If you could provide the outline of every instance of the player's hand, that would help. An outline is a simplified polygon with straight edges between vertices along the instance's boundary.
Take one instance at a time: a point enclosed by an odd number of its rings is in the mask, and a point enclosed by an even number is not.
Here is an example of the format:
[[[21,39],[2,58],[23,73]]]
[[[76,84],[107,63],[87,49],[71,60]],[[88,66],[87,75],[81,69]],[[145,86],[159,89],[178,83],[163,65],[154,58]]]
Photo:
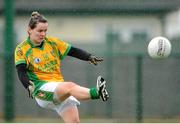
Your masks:
[[[33,82],[31,81],[29,81],[28,91],[29,95],[30,96],[28,97],[33,99],[34,98],[33,93],[35,89],[35,86]]]
[[[94,56],[95,55],[91,55],[89,59],[91,65],[92,64],[96,65],[100,62],[103,61],[103,58]]]

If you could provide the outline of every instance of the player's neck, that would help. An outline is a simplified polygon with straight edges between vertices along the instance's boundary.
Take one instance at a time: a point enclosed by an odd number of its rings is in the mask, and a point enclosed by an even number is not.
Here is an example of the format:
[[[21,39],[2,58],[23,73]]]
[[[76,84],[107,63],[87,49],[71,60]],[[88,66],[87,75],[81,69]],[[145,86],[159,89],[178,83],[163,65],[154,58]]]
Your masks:
[[[36,47],[42,47],[43,43],[43,40],[41,43],[35,44],[33,45]]]
[[[31,41],[32,43],[35,47],[42,46],[43,42],[44,41],[40,42],[36,42],[32,40]]]

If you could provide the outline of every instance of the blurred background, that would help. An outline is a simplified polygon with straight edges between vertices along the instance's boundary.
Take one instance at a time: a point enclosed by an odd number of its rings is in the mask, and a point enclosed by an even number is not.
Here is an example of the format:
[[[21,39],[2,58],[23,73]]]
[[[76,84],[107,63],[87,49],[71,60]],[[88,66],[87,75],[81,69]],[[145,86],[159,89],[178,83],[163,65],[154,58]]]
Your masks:
[[[91,65],[86,62],[74,58],[66,57],[62,63],[62,71],[66,81],[73,81],[82,86],[89,87],[94,87],[96,83],[96,79],[98,75],[102,75],[107,81],[107,85],[110,95],[110,101],[104,102],[99,100],[89,101],[82,101],[79,107],[81,122],[121,123],[122,122],[180,122],[180,111],[179,107],[180,103],[180,29],[180,0],[48,0],[0,0],[0,122],[44,122],[48,123],[63,122],[56,112],[40,108],[34,100],[28,98],[28,94],[18,79],[14,64],[14,52],[15,46],[27,38],[27,25],[32,11],[37,11],[45,16],[49,21],[48,35],[58,37],[77,47],[84,49],[97,56],[101,56],[105,59],[100,65],[96,66]],[[172,44],[172,52],[169,58],[162,60],[154,60],[149,57],[147,53],[147,46],[149,41],[155,36],[163,36],[168,38]]]

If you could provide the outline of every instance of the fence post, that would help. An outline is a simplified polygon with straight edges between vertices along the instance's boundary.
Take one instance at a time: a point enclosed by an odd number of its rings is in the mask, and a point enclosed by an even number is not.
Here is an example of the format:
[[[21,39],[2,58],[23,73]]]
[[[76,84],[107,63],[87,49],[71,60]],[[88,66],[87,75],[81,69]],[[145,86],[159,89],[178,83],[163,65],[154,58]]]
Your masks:
[[[113,65],[114,61],[113,56],[114,58],[114,52],[113,48],[114,44],[118,42],[119,38],[118,40],[118,34],[112,30],[112,27],[111,26],[109,27],[108,28],[106,36],[106,54],[107,58],[106,73],[107,86],[110,97],[108,101],[107,102],[107,115],[108,117],[112,117],[113,116],[112,113],[113,115],[112,110],[113,112],[112,103],[113,87],[112,87],[114,82],[113,81]]]
[[[143,118],[143,100],[142,96],[143,92],[142,83],[142,55],[138,55],[136,58],[136,75],[137,73],[136,78],[136,121],[138,122],[142,122]]]
[[[107,82],[110,82],[106,85],[108,85],[108,90],[110,97],[108,101],[107,102],[107,109],[106,113],[107,111],[106,115],[109,117],[112,117],[112,96],[111,96],[113,93],[112,87],[113,85],[113,59],[111,59],[113,55],[112,56],[113,52],[112,53],[113,49],[113,37],[112,30],[108,30],[106,36],[106,47],[107,45],[106,50],[107,48],[106,53],[107,58],[106,73],[106,78]]]
[[[4,41],[4,54],[3,52],[4,58],[4,120],[8,122],[13,121],[14,117],[14,82],[13,73],[14,63],[13,65],[14,59],[13,55],[14,47],[14,38],[13,27],[14,13],[13,4],[13,0],[4,0],[4,5],[5,3],[4,9],[5,11],[4,16],[5,20]]]

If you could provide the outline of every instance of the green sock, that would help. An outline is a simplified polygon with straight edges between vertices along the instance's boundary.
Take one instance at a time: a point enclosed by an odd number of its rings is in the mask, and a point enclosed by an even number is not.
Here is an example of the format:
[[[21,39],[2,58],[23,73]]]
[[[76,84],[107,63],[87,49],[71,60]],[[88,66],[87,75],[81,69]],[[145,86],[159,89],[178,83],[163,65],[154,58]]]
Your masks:
[[[90,91],[91,99],[99,99],[100,98],[98,92],[96,88],[90,88]]]

